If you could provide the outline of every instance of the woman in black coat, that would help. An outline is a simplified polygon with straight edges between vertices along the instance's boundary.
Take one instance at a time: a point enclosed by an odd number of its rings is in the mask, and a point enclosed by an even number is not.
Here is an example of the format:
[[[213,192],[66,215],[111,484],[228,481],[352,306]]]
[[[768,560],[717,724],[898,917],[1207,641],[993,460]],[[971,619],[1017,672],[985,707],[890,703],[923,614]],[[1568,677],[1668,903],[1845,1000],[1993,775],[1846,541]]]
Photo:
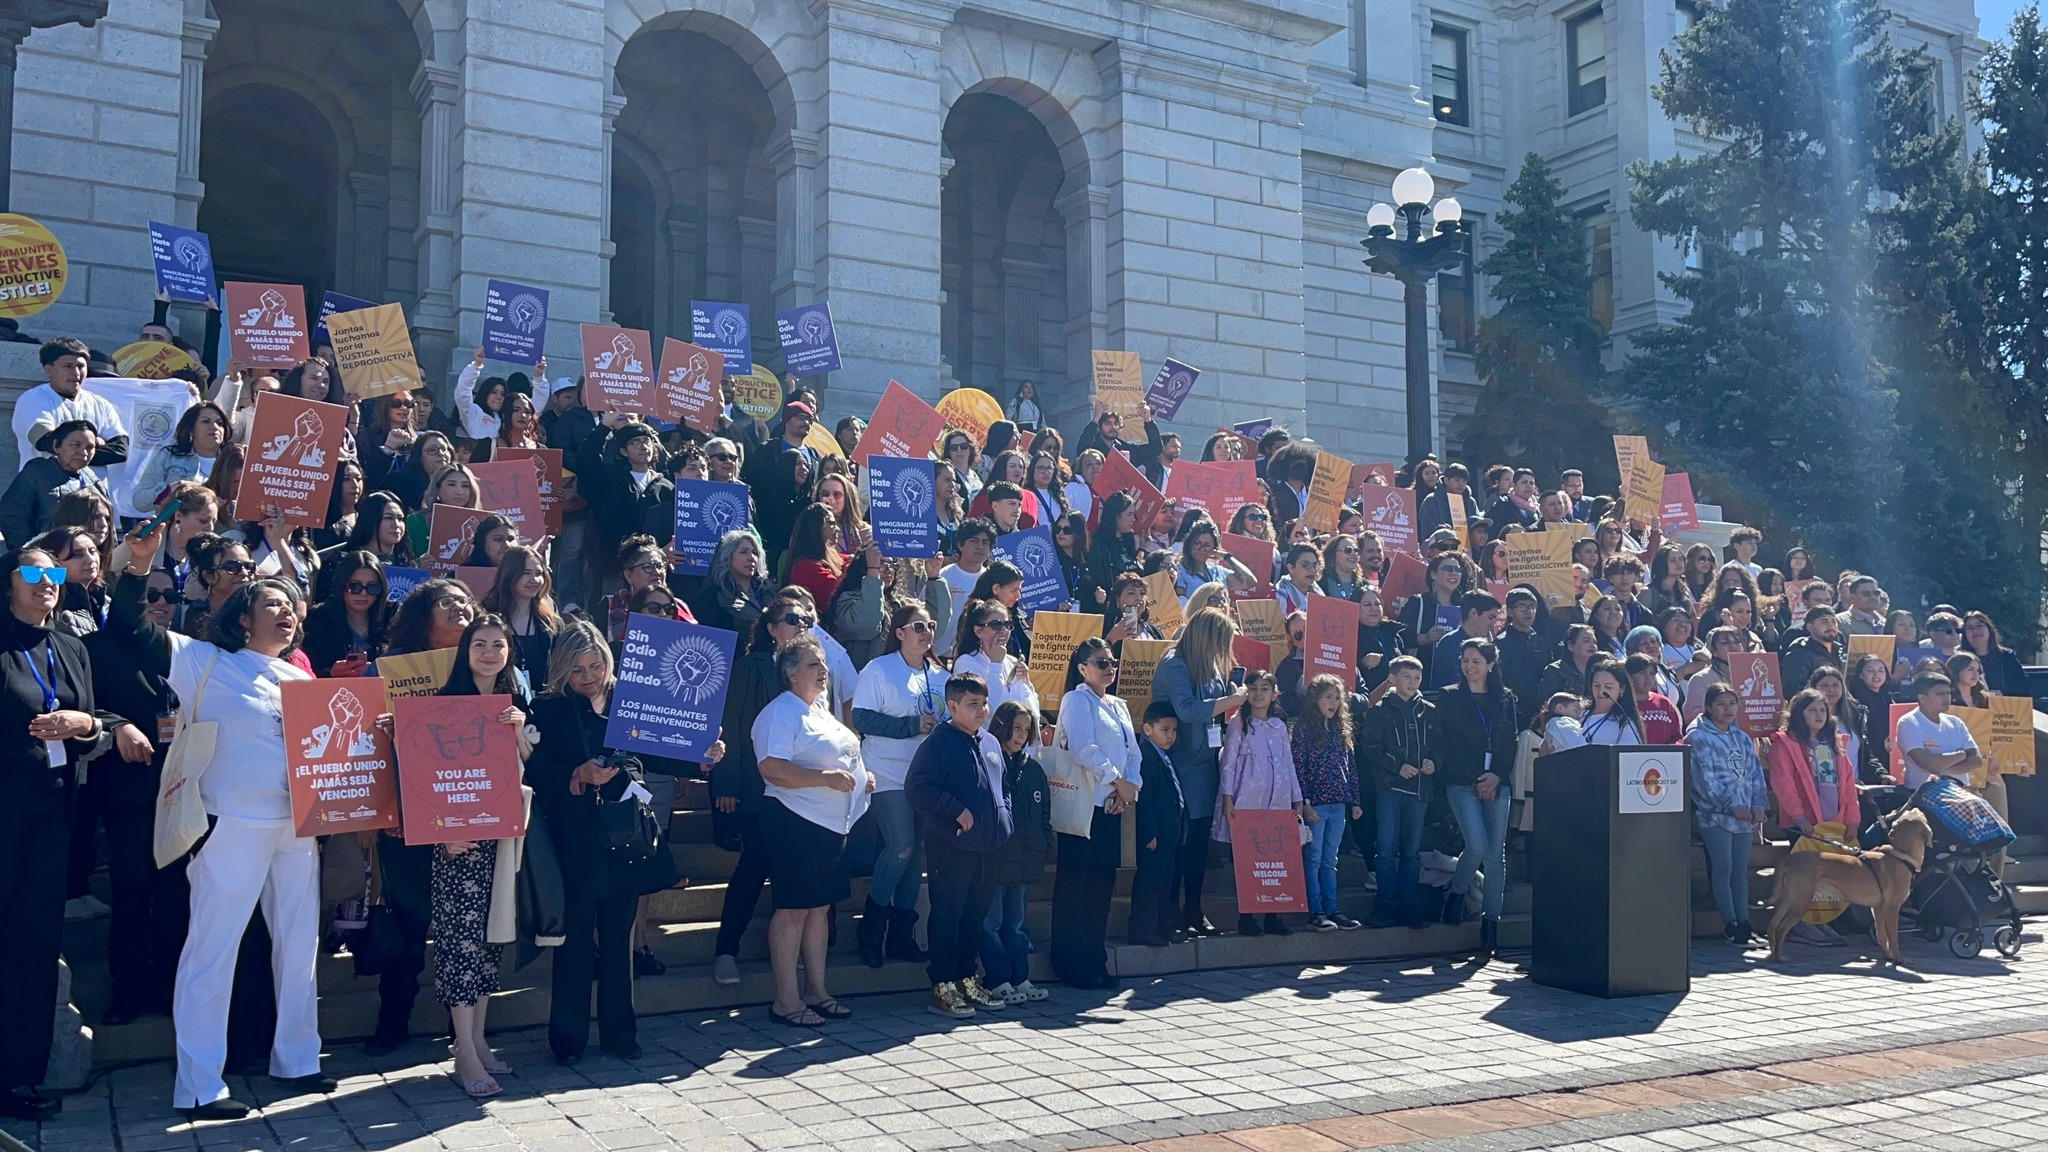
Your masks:
[[[391,611],[382,564],[370,552],[342,552],[328,571],[327,598],[306,615],[302,647],[317,677],[372,675],[374,661],[384,654],[386,633]]]
[[[636,421],[622,424],[585,439],[571,467],[577,473],[579,490],[591,508],[583,554],[594,564],[603,565],[603,575],[618,575],[617,556],[620,541],[639,532],[654,508],[674,508],[674,484],[662,471],[663,453],[658,435],[651,426]]]
[[[1463,922],[1466,896],[1483,864],[1484,871],[1481,958],[1494,954],[1506,884],[1505,847],[1512,791],[1508,784],[1517,750],[1518,733],[1514,695],[1504,685],[1498,671],[1499,652],[1493,642],[1470,637],[1460,647],[1459,680],[1439,696],[1436,709],[1442,738],[1437,784],[1442,786],[1465,843],[1444,909],[1446,923]]]

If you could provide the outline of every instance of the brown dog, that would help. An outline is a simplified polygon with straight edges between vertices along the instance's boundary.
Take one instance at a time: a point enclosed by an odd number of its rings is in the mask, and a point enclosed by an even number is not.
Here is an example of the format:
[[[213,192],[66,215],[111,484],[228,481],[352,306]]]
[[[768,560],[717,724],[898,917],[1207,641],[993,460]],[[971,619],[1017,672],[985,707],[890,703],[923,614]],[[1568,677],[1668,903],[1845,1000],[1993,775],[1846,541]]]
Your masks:
[[[1910,810],[1899,815],[1890,827],[1888,844],[1858,855],[1822,851],[1792,853],[1777,867],[1773,900],[1774,913],[1768,931],[1771,959],[1779,959],[1784,938],[1803,917],[1815,891],[1825,885],[1853,904],[1872,909],[1875,939],[1893,965],[1901,962],[1898,944],[1899,911],[1910,892],[1915,874],[1921,869],[1933,834],[1922,813]]]

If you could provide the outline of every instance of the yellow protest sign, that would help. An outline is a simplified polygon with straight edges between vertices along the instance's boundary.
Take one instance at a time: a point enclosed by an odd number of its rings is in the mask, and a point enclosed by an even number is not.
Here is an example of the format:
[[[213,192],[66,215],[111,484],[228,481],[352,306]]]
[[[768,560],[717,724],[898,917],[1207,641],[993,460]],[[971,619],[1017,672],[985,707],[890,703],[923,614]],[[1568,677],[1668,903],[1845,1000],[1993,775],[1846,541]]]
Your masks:
[[[843,458],[845,454],[832,431],[821,421],[813,424],[804,441],[805,445],[819,453],[821,457],[839,457]]]
[[[452,672],[457,650],[451,647],[412,654],[380,657],[376,662],[379,676],[384,680],[387,694],[392,698],[433,695],[446,684]]]
[[[1109,350],[1094,350],[1091,354],[1094,378],[1093,413],[1098,418],[1106,412],[1115,412],[1131,425],[1141,424],[1145,417],[1140,358],[1136,352]]]
[[[1993,768],[1995,710],[1990,708],[1953,707],[1948,712],[1964,722],[1984,761],[1983,766],[1971,774],[1968,781],[1972,788],[1983,789]]]
[[[424,381],[415,357],[409,328],[400,304],[391,303],[329,315],[326,323],[345,391],[364,399],[422,387]]]
[[[52,305],[63,294],[68,278],[68,260],[62,245],[46,227],[32,218],[15,213],[0,213],[0,317],[22,318],[38,314]]]
[[[1123,641],[1116,694],[1125,701],[1135,719],[1140,719],[1152,696],[1152,684],[1157,667],[1174,645],[1171,640],[1135,639]]]
[[[1289,651],[1284,610],[1278,599],[1250,599],[1236,602],[1234,606],[1238,618],[1239,630],[1242,635],[1266,643],[1272,652],[1272,666],[1277,667],[1286,657]]]
[[[190,354],[168,342],[147,340],[126,345],[112,353],[116,369],[120,376],[133,379],[169,379],[175,371],[196,369],[198,363]]]
[[[1990,749],[1979,748],[1995,761],[1994,769],[2004,775],[2030,776],[2035,774],[2035,737],[2033,700],[2025,696],[1995,696],[1990,698],[1992,718]]]
[[[1447,508],[1453,528],[1457,535],[1460,550],[1469,552],[1471,548],[1469,529],[1470,516],[1465,495],[1444,490]]]
[[[729,376],[724,379],[733,387],[735,404],[744,411],[763,420],[773,419],[782,405],[783,386],[770,370],[757,363],[749,374],[741,376]]]
[[[1068,665],[1073,653],[1083,641],[1100,635],[1104,621],[1099,614],[1039,611],[1032,614],[1032,637],[1029,672],[1042,709],[1056,712],[1065,693]]]
[[[1625,495],[1633,460],[1638,456],[1648,457],[1649,453],[1646,437],[1616,435],[1612,437],[1618,472],[1622,482]]]
[[[959,388],[948,393],[934,406],[944,419],[947,428],[967,435],[975,445],[978,451],[986,447],[989,428],[992,424],[1005,418],[1000,402],[986,392],[971,388]]]
[[[1888,668],[1894,663],[1897,639],[1892,634],[1883,635],[1852,635],[1847,637],[1848,652],[1853,657],[1866,653],[1874,654],[1882,658]]]
[[[1171,639],[1177,636],[1184,622],[1184,614],[1171,571],[1160,571],[1144,577],[1150,605],[1150,619],[1153,625],[1164,637]]]
[[[1576,539],[1565,531],[1516,532],[1504,538],[1509,553],[1509,579],[1512,584],[1530,584],[1544,599],[1546,608],[1554,609],[1571,604],[1577,588],[1572,569],[1572,547]]]
[[[1664,480],[1667,469],[1654,461],[1645,452],[1632,456],[1630,469],[1624,476],[1624,494],[1628,518],[1632,521],[1647,526],[1657,526],[1661,514]]]
[[[1314,530],[1327,532],[1336,530],[1343,503],[1347,496],[1353,464],[1328,451],[1319,449],[1316,466],[1307,491],[1307,499],[1300,518]]]

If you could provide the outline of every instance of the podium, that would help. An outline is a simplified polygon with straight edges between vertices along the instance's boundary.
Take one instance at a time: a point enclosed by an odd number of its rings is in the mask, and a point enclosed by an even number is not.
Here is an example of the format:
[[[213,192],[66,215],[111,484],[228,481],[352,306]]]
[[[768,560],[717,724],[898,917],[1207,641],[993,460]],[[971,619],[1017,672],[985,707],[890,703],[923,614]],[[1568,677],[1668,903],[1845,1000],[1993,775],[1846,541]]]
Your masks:
[[[1535,770],[1535,818],[1531,841],[1533,979],[1538,983],[1605,998],[1689,991],[1690,912],[1689,863],[1691,835],[1686,790],[1689,749],[1682,746],[1590,746],[1541,756]]]

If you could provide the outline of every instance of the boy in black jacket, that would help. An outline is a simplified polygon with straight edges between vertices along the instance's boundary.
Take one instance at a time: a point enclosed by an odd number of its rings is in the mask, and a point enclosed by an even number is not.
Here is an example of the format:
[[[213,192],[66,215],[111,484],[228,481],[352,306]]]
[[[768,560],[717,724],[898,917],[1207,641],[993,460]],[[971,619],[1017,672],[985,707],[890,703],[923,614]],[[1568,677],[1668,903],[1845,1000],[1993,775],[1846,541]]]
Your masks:
[[[1377,834],[1376,847],[1377,897],[1366,925],[1386,928],[1405,921],[1411,927],[1421,927],[1432,920],[1416,907],[1421,834],[1440,748],[1440,734],[1434,706],[1420,695],[1423,673],[1421,661],[1405,654],[1391,661],[1391,690],[1369,711],[1358,745],[1376,791]]]
[[[1141,751],[1141,784],[1136,816],[1137,860],[1127,932],[1129,943],[1160,947],[1172,943],[1162,927],[1179,920],[1174,896],[1177,852],[1185,833],[1186,809],[1178,781],[1165,753],[1177,740],[1178,717],[1170,701],[1154,700],[1144,711]]]
[[[982,925],[981,954],[985,983],[991,992],[1012,1004],[1046,999],[1049,994],[1029,981],[1030,944],[1025,920],[1031,886],[1043,878],[1054,840],[1050,819],[1050,786],[1041,764],[1029,754],[1039,742],[1040,726],[1036,710],[1012,700],[996,709],[990,728],[1005,752],[1005,787],[1012,805],[1013,835],[992,861],[994,896]]]
[[[975,972],[982,927],[994,889],[993,857],[1011,838],[1011,808],[1004,784],[1004,755],[996,737],[983,730],[989,715],[987,684],[978,675],[958,674],[948,680],[945,693],[950,719],[930,732],[911,760],[905,780],[906,798],[923,823],[929,904],[928,937],[933,994],[927,1010],[953,1019],[973,1018],[977,1009],[1000,1010],[1006,1002],[985,989]]]

